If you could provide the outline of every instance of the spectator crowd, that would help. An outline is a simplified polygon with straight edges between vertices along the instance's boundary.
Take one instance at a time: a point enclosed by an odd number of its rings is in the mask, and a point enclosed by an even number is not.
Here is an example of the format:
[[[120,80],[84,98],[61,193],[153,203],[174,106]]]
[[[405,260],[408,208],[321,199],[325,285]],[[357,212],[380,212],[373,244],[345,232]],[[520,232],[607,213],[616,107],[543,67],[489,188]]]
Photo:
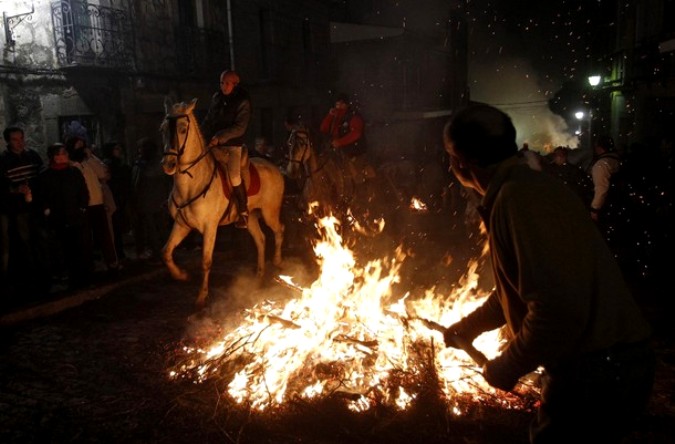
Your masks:
[[[146,137],[137,140],[134,159],[126,159],[128,150],[118,141],[105,142],[99,151],[90,141],[85,128],[76,126],[65,129],[63,143],[55,143],[46,148],[46,163],[38,152],[26,146],[26,136],[21,126],[9,126],[2,132],[6,148],[0,152],[0,308],[24,304],[48,294],[56,288],[76,289],[90,286],[96,271],[115,277],[129,260],[159,263],[163,243],[167,238],[171,223],[167,203],[173,180],[163,172],[160,164],[161,149],[154,139]],[[576,193],[601,231],[627,277],[641,279],[664,276],[673,261],[663,261],[672,247],[673,137],[666,135],[657,143],[634,144],[620,150],[609,136],[600,136],[594,145],[593,157],[587,165],[573,160],[578,153],[573,148],[558,146],[545,155],[524,146],[517,155],[532,168],[558,178]],[[346,132],[363,128],[361,115],[349,113],[348,98],[340,96],[322,124],[332,145],[340,145],[336,127]],[[450,177],[443,186],[449,191],[437,193],[446,200],[452,214],[465,214],[465,224],[470,223],[471,195],[454,196],[460,188]],[[276,149],[260,135],[248,155],[264,157],[281,167],[286,148]],[[306,128],[299,119],[289,118],[286,123],[290,139],[297,128]],[[330,124],[341,109],[348,118],[340,125]],[[391,181],[398,188],[404,188],[404,183],[392,175]],[[385,175],[385,166],[377,170]]]
[[[106,142],[100,151],[91,143],[83,126],[68,128],[63,142],[48,145],[46,164],[38,152],[27,147],[24,129],[19,126],[8,126],[3,132],[6,149],[0,153],[0,308],[5,309],[25,305],[44,298],[56,290],[74,290],[94,285],[96,277],[102,275],[116,278],[129,259],[159,263],[162,243],[168,234],[170,219],[167,209],[167,201],[172,185],[172,179],[163,173],[160,163],[161,152],[158,144],[148,137],[138,140],[135,160],[127,163],[125,146],[115,141]],[[136,251],[130,258],[127,249]]]

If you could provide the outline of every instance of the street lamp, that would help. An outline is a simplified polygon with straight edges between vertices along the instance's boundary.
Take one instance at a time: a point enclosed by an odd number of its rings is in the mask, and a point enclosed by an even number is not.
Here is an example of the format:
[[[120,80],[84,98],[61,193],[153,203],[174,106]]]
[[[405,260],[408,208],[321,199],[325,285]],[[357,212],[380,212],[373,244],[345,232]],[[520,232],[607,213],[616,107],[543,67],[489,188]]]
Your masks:
[[[588,117],[589,121],[589,143],[591,146],[591,152],[592,150],[592,142],[593,134],[591,130],[593,114],[593,110],[599,105],[597,102],[596,94],[598,91],[598,86],[603,83],[603,79],[601,75],[597,74],[592,74],[588,76],[588,82],[591,88],[589,95],[590,108]],[[595,114],[600,115],[599,112]],[[602,86],[599,87],[602,88]]]

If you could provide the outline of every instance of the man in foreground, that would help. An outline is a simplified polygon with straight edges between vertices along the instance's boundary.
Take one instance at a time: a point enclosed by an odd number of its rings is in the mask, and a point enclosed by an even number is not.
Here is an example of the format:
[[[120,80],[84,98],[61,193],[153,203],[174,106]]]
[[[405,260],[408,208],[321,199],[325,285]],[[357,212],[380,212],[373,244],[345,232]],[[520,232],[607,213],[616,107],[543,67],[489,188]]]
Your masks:
[[[544,370],[541,379],[541,404],[530,429],[530,442],[538,443],[596,442],[617,443],[628,433],[647,404],[653,383],[655,360],[649,345],[650,328],[629,291],[614,258],[583,204],[561,181],[530,168],[517,157],[516,133],[510,117],[492,106],[476,105],[459,112],[444,130],[444,140],[454,174],[463,186],[475,189],[481,197],[480,212],[487,229],[496,288],[481,307],[447,329],[444,336],[448,347],[466,340],[473,341],[480,333],[505,326],[511,338],[500,356],[484,364],[483,374],[489,385],[507,391],[513,389],[519,378],[541,366]]]

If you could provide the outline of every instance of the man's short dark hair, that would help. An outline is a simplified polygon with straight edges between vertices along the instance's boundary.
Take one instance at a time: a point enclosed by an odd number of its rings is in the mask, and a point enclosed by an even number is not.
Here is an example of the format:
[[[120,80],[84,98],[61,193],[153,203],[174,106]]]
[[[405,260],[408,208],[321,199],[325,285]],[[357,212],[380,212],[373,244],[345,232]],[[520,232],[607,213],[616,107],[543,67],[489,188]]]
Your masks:
[[[111,141],[104,143],[101,149],[101,152],[104,158],[112,158],[115,147],[120,146],[120,148],[122,148],[120,143],[116,141]]]
[[[65,148],[65,144],[61,143],[54,143],[47,148],[47,154],[49,161],[53,160],[54,157],[60,150]]]
[[[70,156],[73,157],[74,151],[75,151],[75,147],[78,141],[82,141],[85,145],[86,147],[86,140],[82,137],[75,135],[70,135],[65,137],[65,141],[64,145],[66,148]]]
[[[469,160],[482,167],[497,163],[517,153],[518,149],[516,142],[516,131],[511,119],[507,114],[496,108],[485,104],[470,105],[456,114],[445,127],[444,134],[444,141],[453,143],[455,150],[461,153]]]
[[[23,136],[24,132],[25,131],[21,128],[16,126],[11,126],[4,129],[3,134],[4,140],[9,143],[10,135],[15,132],[20,132]]]
[[[615,146],[614,141],[612,137],[608,135],[602,135],[597,138],[596,142],[596,146],[602,147],[604,149],[609,152],[611,152],[615,150]]]

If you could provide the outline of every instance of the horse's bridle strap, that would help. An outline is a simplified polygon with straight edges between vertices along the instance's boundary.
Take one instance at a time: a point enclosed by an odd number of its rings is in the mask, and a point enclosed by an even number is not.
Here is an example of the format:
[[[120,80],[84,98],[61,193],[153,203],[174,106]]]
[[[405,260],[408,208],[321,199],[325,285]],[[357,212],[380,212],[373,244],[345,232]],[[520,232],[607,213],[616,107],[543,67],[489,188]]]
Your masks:
[[[189,132],[190,124],[190,116],[187,114],[179,114],[175,115],[169,115],[164,118],[169,122],[169,129],[171,134],[175,134],[177,137],[176,130],[176,124],[178,119],[182,118],[186,118],[188,122],[187,132]],[[169,151],[165,150],[163,154],[166,155],[172,155],[178,158],[184,153],[185,148],[187,141],[187,134],[182,144],[177,152]]]

